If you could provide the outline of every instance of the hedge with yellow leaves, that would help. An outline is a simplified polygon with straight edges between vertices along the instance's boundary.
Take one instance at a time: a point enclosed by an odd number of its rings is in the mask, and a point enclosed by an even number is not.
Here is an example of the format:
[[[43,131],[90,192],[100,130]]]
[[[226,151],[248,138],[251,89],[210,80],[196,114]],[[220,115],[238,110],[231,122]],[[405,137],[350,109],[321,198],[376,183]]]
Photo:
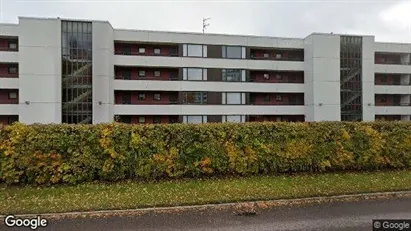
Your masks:
[[[0,126],[0,182],[11,184],[41,184],[76,183],[93,181],[148,180],[171,178],[234,175],[269,174],[300,172],[316,172],[352,170],[402,169],[411,167],[411,122],[380,122],[358,123],[321,122],[319,123],[278,123],[212,124],[195,125],[189,124],[155,125],[128,125],[120,123],[92,125],[24,125],[19,123],[9,126]]]

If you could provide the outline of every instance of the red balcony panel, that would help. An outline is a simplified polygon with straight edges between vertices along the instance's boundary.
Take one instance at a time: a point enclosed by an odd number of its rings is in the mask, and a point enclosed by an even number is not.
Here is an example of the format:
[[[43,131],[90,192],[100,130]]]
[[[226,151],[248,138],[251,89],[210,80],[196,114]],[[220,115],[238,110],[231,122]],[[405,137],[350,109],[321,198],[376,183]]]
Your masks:
[[[0,115],[0,124],[5,125],[12,124],[13,122],[17,122],[18,120],[18,115]]]
[[[147,92],[141,91],[142,92],[132,91],[134,92],[126,91],[116,91],[115,94],[115,103],[118,104],[123,104],[144,105],[150,105],[167,104],[171,104],[176,103],[175,99],[177,99],[179,93],[175,92],[167,92],[163,91],[157,92],[151,91]],[[155,94],[160,94],[160,100],[155,100],[154,97]],[[145,99],[139,99],[140,94],[144,94],[145,95]]]
[[[0,78],[18,78],[18,64],[16,63],[0,63]],[[13,69],[17,70],[13,73]]]
[[[402,63],[401,58],[401,54],[397,53],[375,53],[375,64],[397,64],[395,65],[408,64],[409,66],[409,63]]]
[[[255,105],[304,105],[304,95],[302,94],[279,93],[278,93],[254,93],[250,95],[251,101],[251,103]]]
[[[148,44],[130,43],[126,43],[116,42],[115,45],[115,54],[120,55],[131,55],[152,56],[178,56],[178,45],[158,44]],[[160,48],[160,53],[158,54],[154,53],[155,48]],[[140,48],[145,48],[145,52],[140,54],[139,49]]]
[[[376,115],[375,118],[375,120],[379,120],[392,121],[397,121],[401,120],[401,115]]]
[[[304,122],[305,120],[305,116],[303,115],[253,115],[249,116],[249,122],[262,122],[266,121],[271,122]]]
[[[16,37],[0,37],[0,51],[9,51],[14,52],[18,51],[18,38]]]
[[[129,116],[123,115],[122,116],[118,116],[118,121],[120,122],[134,124],[162,124],[175,123],[179,122],[179,116],[175,115],[133,115]]]
[[[378,94],[376,95],[375,96],[375,105],[378,106],[411,106],[411,102],[405,103],[406,102],[401,102],[401,95],[383,94]]]
[[[267,72],[261,71],[254,71],[250,72],[250,80],[253,82],[259,82],[278,83],[304,83],[304,72],[281,72],[265,71]]]
[[[115,67],[115,78],[118,79],[144,80],[164,80],[177,79],[178,77],[178,69],[168,68],[156,68],[136,67]],[[140,76],[140,71],[144,71],[145,72],[145,76]],[[156,70],[160,72],[160,76],[155,76],[155,75]],[[131,74],[130,78],[127,77],[128,74]]]
[[[255,48],[251,48],[250,51],[250,58],[253,59],[262,59],[271,60],[296,61],[304,61],[304,50],[300,49],[273,49]]]
[[[0,89],[0,104],[18,104],[18,90],[16,89]],[[13,97],[16,96],[15,98],[10,98]]]

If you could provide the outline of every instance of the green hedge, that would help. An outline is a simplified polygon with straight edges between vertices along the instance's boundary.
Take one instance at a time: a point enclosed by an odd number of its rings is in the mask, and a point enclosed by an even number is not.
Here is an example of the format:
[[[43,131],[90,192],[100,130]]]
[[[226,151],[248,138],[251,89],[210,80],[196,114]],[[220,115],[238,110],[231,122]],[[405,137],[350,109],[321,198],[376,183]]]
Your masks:
[[[146,180],[168,178],[233,175],[270,174],[292,172],[318,172],[340,170],[370,170],[394,168],[411,168],[411,122],[342,123],[338,122],[322,122],[320,123],[279,123],[213,124],[196,125],[184,124],[162,125],[129,125],[116,123],[93,125],[25,125],[17,123],[11,126],[0,126],[0,181],[12,184],[39,184],[76,183],[91,181],[115,181],[127,179]]]

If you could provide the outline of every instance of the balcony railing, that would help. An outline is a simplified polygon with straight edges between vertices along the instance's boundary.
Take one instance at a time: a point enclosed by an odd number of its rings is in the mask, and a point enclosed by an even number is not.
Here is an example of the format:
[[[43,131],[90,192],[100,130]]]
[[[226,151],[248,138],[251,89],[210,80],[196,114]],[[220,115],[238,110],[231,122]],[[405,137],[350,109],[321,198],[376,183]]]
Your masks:
[[[115,79],[118,80],[152,80],[165,81],[169,80],[171,81],[175,81],[182,80],[181,78],[177,77],[161,78],[163,77],[141,77],[133,78],[130,76],[115,76]]]
[[[14,48],[4,47],[0,47],[0,51],[3,51],[16,52],[18,51],[18,48]]]
[[[261,80],[251,79],[253,78],[248,79],[248,82],[265,83],[298,83],[302,84],[305,82],[302,80],[296,79],[280,80],[276,80],[274,76],[273,79],[265,80],[267,79]]]
[[[375,64],[391,65],[411,65],[411,62],[407,61],[403,61],[391,60],[387,60],[385,61],[376,61]]]
[[[115,55],[121,55],[138,56],[162,56],[177,57],[179,56],[178,51],[174,51],[167,54],[162,53],[158,54],[152,52],[148,53],[147,52],[143,53],[141,53],[137,51],[132,51],[116,50],[115,53]]]

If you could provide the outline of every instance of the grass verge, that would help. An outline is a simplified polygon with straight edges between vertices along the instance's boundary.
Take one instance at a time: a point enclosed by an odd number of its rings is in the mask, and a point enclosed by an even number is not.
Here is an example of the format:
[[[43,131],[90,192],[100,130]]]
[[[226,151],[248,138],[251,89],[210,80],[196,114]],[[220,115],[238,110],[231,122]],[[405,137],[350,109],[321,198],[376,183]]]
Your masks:
[[[11,187],[0,184],[0,214],[47,213],[59,212],[105,210],[184,205],[262,200],[266,200],[347,194],[370,192],[375,192],[411,190],[411,171],[394,171],[386,172],[336,173],[307,175],[257,176],[242,178],[210,179],[198,179],[144,183],[132,182],[124,182],[107,184],[101,183],[90,183],[73,186],[66,185],[50,187]]]

